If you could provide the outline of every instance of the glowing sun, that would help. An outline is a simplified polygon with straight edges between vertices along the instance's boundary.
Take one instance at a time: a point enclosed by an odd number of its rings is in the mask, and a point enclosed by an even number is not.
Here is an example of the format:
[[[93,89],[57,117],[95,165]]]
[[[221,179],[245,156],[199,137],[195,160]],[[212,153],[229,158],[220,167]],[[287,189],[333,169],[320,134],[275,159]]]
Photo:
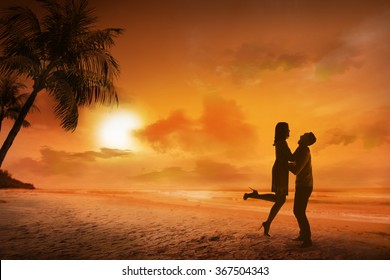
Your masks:
[[[136,141],[132,135],[135,129],[139,128],[141,124],[140,119],[134,114],[127,112],[121,112],[112,114],[105,118],[101,125],[99,133],[99,137],[101,144],[108,148],[119,149],[136,149]]]

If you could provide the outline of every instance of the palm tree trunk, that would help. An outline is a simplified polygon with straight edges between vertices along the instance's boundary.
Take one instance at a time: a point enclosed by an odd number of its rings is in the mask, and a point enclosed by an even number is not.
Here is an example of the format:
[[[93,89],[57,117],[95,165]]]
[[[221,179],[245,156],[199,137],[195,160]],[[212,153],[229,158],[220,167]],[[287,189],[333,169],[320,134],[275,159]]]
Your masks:
[[[0,169],[1,167],[3,162],[8,151],[12,145],[14,140],[19,132],[26,117],[35,100],[37,96],[38,90],[34,89],[26,101],[21,110],[18,117],[4,142],[0,150]]]
[[[2,123],[4,119],[4,111],[2,108],[0,111],[1,112],[0,115],[0,133],[2,128]]]

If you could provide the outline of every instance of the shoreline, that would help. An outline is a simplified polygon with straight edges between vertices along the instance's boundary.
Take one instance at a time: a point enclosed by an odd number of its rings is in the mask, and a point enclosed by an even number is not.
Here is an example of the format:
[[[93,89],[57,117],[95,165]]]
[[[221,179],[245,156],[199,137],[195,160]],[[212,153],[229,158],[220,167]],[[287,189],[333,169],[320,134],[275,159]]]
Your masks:
[[[134,193],[127,195],[79,193],[58,193],[39,191],[10,190],[5,192],[0,192],[0,209],[3,214],[0,218],[0,259],[200,259],[204,260],[227,259],[329,259],[390,259],[390,225],[381,223],[348,221],[314,217],[308,212],[313,234],[313,247],[302,249],[291,239],[297,236],[298,228],[294,217],[290,212],[290,204],[275,220],[270,230],[271,238],[264,237],[259,230],[260,222],[266,218],[270,203],[260,207],[253,202],[253,207],[239,200],[234,200],[235,206],[230,208],[211,202],[171,199],[151,192],[147,195],[138,193]]]

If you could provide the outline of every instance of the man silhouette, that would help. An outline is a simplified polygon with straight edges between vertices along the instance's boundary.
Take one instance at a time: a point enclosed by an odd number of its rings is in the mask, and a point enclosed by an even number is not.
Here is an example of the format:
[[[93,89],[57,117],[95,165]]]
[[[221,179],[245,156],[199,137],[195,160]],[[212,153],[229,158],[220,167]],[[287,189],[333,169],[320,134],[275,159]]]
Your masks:
[[[294,201],[294,214],[297,220],[300,229],[300,233],[298,237],[293,240],[303,241],[301,247],[304,248],[312,246],[311,233],[310,225],[306,215],[306,210],[309,198],[313,189],[313,180],[311,160],[311,155],[309,146],[316,142],[316,136],[311,132],[302,135],[298,143],[299,145],[293,155],[295,162],[289,164],[289,170],[296,175],[296,185]]]

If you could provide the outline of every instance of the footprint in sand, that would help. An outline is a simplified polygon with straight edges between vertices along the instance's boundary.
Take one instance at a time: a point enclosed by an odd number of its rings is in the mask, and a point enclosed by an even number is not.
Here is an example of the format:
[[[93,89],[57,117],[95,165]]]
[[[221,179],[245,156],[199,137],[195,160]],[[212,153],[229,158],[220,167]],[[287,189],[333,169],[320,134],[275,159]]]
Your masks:
[[[207,240],[212,241],[219,241],[220,240],[220,236],[219,235],[216,235],[212,236]]]

